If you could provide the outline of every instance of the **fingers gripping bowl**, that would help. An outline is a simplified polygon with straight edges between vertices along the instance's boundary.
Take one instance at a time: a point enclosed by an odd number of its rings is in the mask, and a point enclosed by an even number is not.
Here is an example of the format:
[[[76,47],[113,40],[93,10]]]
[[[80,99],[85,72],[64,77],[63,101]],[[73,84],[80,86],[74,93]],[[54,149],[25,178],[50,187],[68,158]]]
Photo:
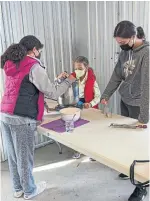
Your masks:
[[[70,108],[61,109],[60,112],[62,120],[66,122],[66,121],[70,121],[73,120],[75,122],[79,120],[81,116],[81,110],[78,108],[74,108],[68,107]]]

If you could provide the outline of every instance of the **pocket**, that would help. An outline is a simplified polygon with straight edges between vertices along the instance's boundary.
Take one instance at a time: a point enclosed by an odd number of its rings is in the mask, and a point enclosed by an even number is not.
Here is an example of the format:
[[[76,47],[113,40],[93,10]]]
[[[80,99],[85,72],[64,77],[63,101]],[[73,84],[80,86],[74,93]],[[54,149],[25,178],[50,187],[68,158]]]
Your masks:
[[[37,123],[30,123],[29,121],[28,126],[28,127],[31,131],[35,132],[37,129]]]

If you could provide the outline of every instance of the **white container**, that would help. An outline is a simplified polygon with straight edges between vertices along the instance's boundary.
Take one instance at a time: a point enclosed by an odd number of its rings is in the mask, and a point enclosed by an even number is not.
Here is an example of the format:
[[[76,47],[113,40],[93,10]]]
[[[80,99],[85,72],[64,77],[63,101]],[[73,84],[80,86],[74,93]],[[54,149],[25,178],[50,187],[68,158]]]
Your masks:
[[[66,122],[66,121],[70,121],[73,120],[75,122],[80,119],[81,114],[81,110],[78,108],[74,108],[68,107],[70,108],[65,108],[60,110],[60,112],[62,120]]]

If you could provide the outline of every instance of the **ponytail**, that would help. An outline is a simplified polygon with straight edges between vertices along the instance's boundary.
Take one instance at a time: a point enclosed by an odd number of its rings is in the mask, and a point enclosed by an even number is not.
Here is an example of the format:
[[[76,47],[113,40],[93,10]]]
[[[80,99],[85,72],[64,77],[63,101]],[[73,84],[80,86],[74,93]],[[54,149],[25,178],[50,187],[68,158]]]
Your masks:
[[[128,21],[123,21],[119,22],[115,28],[114,33],[114,37],[117,38],[115,37],[127,38],[131,38],[131,37],[136,35],[137,37],[137,38],[145,40],[145,35],[144,31],[142,27],[137,27],[136,29],[136,27],[132,22]]]
[[[3,69],[5,62],[9,60],[15,63],[19,63],[27,54],[27,49],[26,51],[25,47],[20,44],[11,44],[13,45],[9,46],[7,50],[5,51],[3,55],[1,55],[1,68]]]
[[[137,27],[137,38],[141,39],[145,39],[145,35],[144,31],[142,27]]]

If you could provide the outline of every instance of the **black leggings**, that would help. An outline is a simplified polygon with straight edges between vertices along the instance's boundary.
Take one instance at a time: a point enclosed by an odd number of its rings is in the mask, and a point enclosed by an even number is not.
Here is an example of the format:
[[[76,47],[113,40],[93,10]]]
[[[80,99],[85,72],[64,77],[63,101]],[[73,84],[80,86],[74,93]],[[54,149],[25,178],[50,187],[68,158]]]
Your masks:
[[[121,115],[127,117],[133,118],[134,119],[138,119],[140,112],[140,107],[138,106],[132,106],[125,104],[121,99]]]

